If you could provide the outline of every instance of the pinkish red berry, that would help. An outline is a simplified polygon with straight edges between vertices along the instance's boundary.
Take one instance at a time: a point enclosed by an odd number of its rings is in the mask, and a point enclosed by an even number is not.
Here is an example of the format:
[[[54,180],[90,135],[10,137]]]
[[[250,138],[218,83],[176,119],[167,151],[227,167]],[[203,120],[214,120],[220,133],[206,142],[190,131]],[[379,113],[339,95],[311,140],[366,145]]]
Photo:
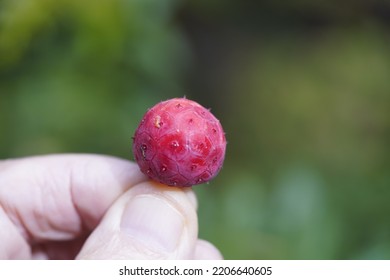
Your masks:
[[[181,186],[185,187],[207,182],[215,177],[222,167],[225,155],[226,145],[226,141],[224,132],[220,123],[209,111],[197,103],[185,98],[174,98],[157,104],[146,112],[134,135],[133,152],[136,160],[142,172],[151,178],[161,183],[172,186]]]

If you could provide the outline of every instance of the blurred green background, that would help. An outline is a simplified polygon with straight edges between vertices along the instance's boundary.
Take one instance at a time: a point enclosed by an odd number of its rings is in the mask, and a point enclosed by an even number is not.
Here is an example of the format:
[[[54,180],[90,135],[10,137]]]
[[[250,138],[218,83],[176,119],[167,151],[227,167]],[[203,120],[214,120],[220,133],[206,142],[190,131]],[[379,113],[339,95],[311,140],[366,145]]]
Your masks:
[[[84,1],[76,0],[0,0],[0,158],[18,157],[41,154],[78,152],[108,154],[132,160],[131,137],[145,110],[159,101],[184,95],[210,108],[224,126],[228,143],[226,161],[220,175],[209,184],[194,188],[199,198],[200,237],[215,243],[227,259],[390,259],[390,2],[373,0],[345,1],[297,0],[293,1],[119,0]]]

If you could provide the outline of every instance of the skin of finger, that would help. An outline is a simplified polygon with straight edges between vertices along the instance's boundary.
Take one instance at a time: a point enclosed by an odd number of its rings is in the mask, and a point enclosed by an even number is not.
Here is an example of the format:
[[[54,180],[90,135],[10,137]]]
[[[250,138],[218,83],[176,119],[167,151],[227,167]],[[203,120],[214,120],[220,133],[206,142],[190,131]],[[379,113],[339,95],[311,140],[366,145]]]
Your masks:
[[[9,218],[28,242],[43,242],[49,240],[67,240],[75,238],[82,232],[94,228],[112,203],[130,187],[146,179],[136,164],[116,158],[97,155],[83,155],[54,155],[8,160],[0,164],[0,204]]]
[[[26,259],[30,258],[30,251],[29,246],[15,226],[9,219],[1,206],[0,207],[0,244],[1,242],[0,251],[0,260],[13,259]]]
[[[224,258],[223,257],[221,253],[214,245],[207,241],[206,240],[198,239],[196,245],[194,255],[194,259],[197,260],[221,260]]]
[[[151,181],[141,183],[135,186],[117,200],[115,204],[111,207],[103,219],[101,223],[93,232],[85,244],[77,259],[192,259],[197,239],[198,229],[198,225],[193,190],[168,187]],[[144,195],[153,196],[161,200],[173,207],[182,215],[184,222],[184,229],[177,243],[176,249],[172,252],[168,252],[160,251],[150,247],[146,244],[139,241],[121,230],[121,220],[124,209],[129,202],[136,196]]]

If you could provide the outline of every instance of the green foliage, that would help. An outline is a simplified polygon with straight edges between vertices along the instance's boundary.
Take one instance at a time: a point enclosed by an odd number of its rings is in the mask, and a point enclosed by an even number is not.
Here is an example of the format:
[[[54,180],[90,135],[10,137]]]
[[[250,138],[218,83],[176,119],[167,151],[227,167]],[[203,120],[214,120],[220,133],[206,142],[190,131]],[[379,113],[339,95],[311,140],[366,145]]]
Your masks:
[[[132,133],[146,106],[165,98],[182,94],[180,80],[187,57],[186,47],[177,28],[170,24],[170,15],[173,11],[175,1],[123,1],[119,0],[99,1],[99,5],[92,1],[51,1],[47,0],[27,1],[3,1],[2,6],[0,37],[0,54],[1,132],[0,151],[1,157],[16,156],[53,152],[97,152],[110,153],[127,157],[130,153],[129,149]]]

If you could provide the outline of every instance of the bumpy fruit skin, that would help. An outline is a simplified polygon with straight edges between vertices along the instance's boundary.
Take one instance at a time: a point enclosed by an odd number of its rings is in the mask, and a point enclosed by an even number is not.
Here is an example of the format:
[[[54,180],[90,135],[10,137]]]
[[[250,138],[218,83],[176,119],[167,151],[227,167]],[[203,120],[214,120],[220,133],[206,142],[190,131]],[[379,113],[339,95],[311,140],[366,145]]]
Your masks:
[[[147,111],[137,129],[133,138],[133,151],[135,159],[139,166],[142,172],[151,178],[165,185],[186,187],[207,182],[215,177],[219,172],[222,167],[225,155],[226,147],[226,141],[224,132],[220,123],[209,111],[197,103],[185,98],[175,98],[159,103]]]

